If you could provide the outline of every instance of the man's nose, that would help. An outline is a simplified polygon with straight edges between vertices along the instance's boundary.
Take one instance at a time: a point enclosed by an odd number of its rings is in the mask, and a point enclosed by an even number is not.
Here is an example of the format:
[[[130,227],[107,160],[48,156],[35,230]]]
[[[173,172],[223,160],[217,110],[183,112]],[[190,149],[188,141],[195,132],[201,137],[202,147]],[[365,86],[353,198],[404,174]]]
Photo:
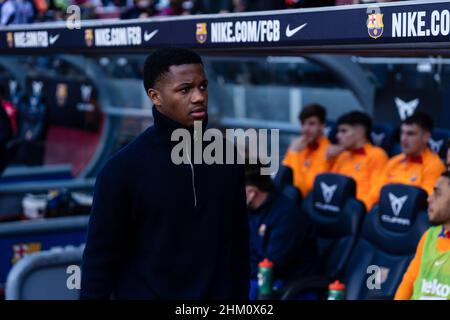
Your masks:
[[[195,89],[191,97],[191,101],[193,104],[200,103],[204,102],[206,98],[206,91],[198,90],[200,89]]]

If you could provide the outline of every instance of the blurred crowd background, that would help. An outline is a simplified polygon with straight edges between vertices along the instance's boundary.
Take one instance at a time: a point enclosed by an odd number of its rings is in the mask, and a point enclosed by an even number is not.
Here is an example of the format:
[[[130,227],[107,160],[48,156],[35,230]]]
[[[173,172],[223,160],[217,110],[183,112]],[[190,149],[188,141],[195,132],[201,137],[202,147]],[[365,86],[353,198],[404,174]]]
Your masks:
[[[0,13],[1,25],[8,25],[65,20],[72,12],[66,10],[72,5],[80,6],[82,19],[127,19],[146,18],[154,16],[170,16],[196,14],[207,14],[250,11],[273,10],[341,5],[382,2],[393,2],[388,0],[263,0],[0,0]]]

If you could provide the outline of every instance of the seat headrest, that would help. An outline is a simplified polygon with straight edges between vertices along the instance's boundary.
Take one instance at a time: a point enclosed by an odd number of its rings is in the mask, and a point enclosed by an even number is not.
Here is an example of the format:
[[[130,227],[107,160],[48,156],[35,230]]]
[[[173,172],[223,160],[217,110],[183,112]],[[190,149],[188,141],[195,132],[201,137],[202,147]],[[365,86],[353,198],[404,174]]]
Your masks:
[[[337,174],[325,173],[317,176],[314,183],[313,196],[313,203],[314,209],[326,215],[335,215],[339,213],[344,206],[346,201],[350,198],[355,198],[356,192],[356,183],[352,178]]]
[[[431,137],[428,144],[429,144],[430,149],[437,154],[442,158],[445,158],[447,149],[447,142],[450,137],[450,130],[439,128],[435,128],[437,129],[434,129]]]
[[[283,165],[280,165],[279,169],[273,180],[273,184],[275,188],[282,189],[286,186],[291,185],[293,185],[293,172],[291,168]]]
[[[387,229],[396,232],[404,232],[409,230],[413,226],[418,213],[427,209],[427,193],[421,188],[399,184],[387,184],[381,190],[379,206],[380,214],[379,216],[381,225]]]

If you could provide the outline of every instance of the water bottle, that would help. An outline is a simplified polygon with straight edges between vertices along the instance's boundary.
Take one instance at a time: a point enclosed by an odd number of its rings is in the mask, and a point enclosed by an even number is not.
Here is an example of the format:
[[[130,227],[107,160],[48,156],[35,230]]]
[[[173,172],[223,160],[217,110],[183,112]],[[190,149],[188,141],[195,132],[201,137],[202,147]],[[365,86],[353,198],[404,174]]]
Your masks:
[[[337,280],[336,281],[332,283],[329,285],[328,300],[345,300],[345,289],[346,289],[345,285]]]
[[[259,298],[268,298],[270,297],[272,293],[273,271],[273,264],[269,259],[265,258],[264,260],[259,263],[258,281],[259,293]]]

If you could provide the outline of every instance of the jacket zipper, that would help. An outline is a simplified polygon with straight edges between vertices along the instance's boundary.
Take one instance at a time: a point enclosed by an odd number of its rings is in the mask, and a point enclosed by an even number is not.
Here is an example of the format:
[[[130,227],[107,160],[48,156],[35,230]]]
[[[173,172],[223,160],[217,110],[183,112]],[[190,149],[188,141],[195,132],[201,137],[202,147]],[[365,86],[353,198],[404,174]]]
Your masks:
[[[188,152],[187,151],[188,161],[191,169],[192,185],[193,192],[194,198],[194,207],[197,207],[197,200],[195,184],[195,174],[194,169],[191,158]],[[194,130],[194,141],[195,141],[197,137],[196,138],[196,133]]]

